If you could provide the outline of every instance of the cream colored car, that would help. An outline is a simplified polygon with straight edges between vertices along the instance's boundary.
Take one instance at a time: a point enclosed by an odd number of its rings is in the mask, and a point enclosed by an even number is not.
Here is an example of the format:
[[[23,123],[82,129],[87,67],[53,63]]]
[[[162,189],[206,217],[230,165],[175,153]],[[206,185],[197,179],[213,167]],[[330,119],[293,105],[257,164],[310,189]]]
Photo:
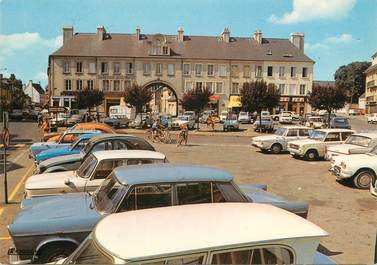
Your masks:
[[[158,152],[141,150],[109,150],[105,151],[98,151],[91,154],[87,157],[77,171],[65,171],[61,172],[40,174],[29,177],[25,184],[25,197],[28,198],[42,196],[58,195],[64,193],[70,193],[86,191],[91,192],[95,190],[112,171],[116,167],[127,165],[162,163],[166,162],[166,158],[164,154]]]
[[[321,159],[319,158],[324,158],[326,152],[326,148],[331,145],[343,143],[349,136],[356,132],[352,130],[346,129],[322,129],[318,130],[314,130],[308,139],[294,141],[288,142],[288,150],[292,156],[297,157],[303,157],[307,160],[311,161]]]
[[[322,118],[318,116],[312,116],[310,117],[309,117],[305,124],[305,126],[310,127],[316,129],[320,129],[325,127],[325,125]]]

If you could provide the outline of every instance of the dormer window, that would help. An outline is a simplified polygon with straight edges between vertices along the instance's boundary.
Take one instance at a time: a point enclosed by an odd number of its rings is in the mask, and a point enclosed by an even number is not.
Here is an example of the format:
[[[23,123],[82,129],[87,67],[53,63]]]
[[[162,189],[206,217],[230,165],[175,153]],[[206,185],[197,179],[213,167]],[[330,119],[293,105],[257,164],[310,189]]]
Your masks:
[[[168,46],[164,46],[162,47],[163,53],[163,55],[169,55],[169,50]]]
[[[154,39],[151,43],[151,48],[149,54],[152,55],[170,55],[170,49],[166,41],[165,37],[164,37],[160,35]]]

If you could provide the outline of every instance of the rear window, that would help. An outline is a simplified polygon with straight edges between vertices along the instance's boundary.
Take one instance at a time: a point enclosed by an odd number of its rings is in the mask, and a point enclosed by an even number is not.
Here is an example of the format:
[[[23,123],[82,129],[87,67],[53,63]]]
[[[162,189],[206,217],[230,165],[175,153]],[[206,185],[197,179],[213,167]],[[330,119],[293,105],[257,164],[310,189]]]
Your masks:
[[[133,138],[128,141],[133,145],[133,146],[135,150],[146,150],[155,151],[154,147],[149,143],[145,140],[140,138]]]

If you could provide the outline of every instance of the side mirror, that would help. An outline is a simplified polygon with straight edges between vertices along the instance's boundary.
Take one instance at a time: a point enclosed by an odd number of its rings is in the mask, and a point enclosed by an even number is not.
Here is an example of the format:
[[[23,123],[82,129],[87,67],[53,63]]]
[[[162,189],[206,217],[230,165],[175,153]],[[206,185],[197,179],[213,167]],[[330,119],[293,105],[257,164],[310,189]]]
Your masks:
[[[66,178],[64,182],[64,184],[68,186],[72,183],[70,179],[71,178]]]

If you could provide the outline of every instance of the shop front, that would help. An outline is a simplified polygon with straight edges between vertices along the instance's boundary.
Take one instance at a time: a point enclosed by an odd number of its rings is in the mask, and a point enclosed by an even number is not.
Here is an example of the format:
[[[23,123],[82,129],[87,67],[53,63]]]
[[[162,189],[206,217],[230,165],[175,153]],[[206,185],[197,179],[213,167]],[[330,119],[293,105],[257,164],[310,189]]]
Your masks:
[[[229,101],[227,106],[228,110],[231,110],[232,112],[239,113],[241,109],[242,105],[241,101],[241,97],[240,96],[236,96],[232,95],[229,97]]]
[[[280,97],[280,109],[284,110],[285,111],[290,111],[294,112],[298,114],[303,114],[307,112],[308,112],[308,108],[307,97],[305,96],[295,96],[297,97],[291,96],[287,96],[289,97]]]

